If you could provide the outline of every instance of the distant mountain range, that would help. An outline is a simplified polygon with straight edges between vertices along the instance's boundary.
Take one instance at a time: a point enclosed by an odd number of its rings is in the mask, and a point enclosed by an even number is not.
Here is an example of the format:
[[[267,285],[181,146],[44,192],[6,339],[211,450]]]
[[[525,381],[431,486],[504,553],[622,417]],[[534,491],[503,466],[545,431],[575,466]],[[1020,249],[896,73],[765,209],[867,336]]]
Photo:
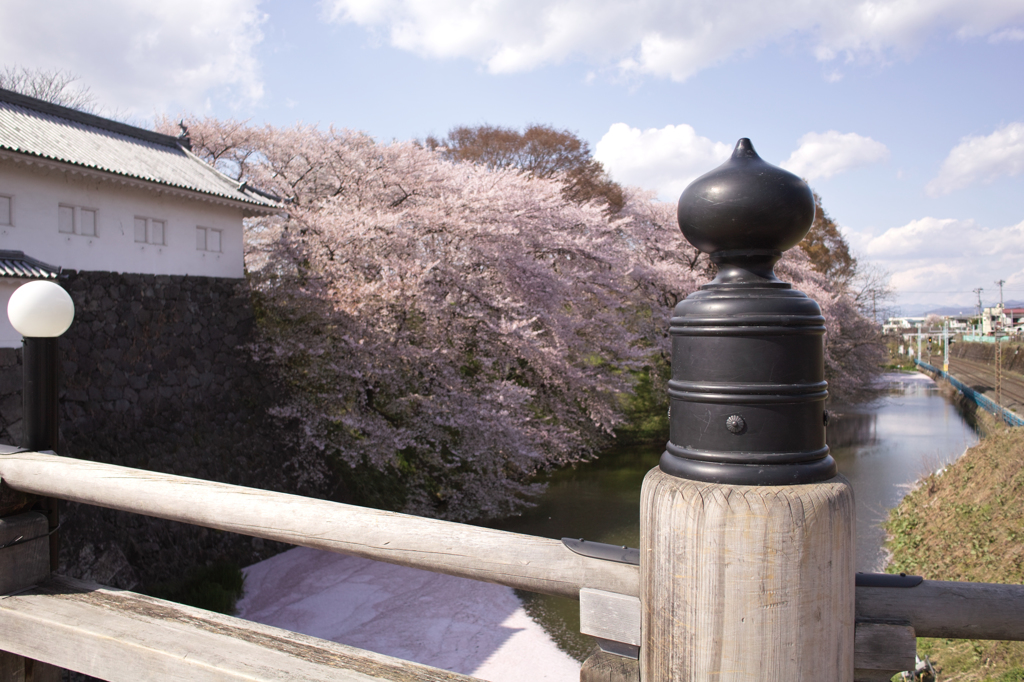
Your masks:
[[[972,305],[966,306],[937,306],[934,304],[908,304],[899,306],[900,312],[895,316],[918,317],[933,314],[941,316],[964,315],[974,315],[977,311],[976,306]],[[1005,301],[1004,306],[1008,308],[1015,308],[1024,307],[1024,301]],[[984,302],[985,307],[989,307],[995,304]]]

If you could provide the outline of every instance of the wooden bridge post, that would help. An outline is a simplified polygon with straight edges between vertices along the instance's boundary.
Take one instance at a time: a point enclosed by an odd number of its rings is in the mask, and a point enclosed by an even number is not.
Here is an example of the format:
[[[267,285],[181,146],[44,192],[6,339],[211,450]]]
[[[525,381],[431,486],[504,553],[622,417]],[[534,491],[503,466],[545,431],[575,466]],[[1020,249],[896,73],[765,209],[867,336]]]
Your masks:
[[[687,239],[718,265],[718,277],[675,307],[672,323],[671,437],[659,466],[646,475],[641,504],[641,587],[642,615],[641,679],[650,682],[854,680],[854,513],[852,489],[838,471],[825,443],[824,320],[816,303],[774,276],[774,263],[804,237],[814,217],[813,193],[800,178],[760,160],[749,141],[742,138],[728,162],[695,181],[680,196],[679,225]]]

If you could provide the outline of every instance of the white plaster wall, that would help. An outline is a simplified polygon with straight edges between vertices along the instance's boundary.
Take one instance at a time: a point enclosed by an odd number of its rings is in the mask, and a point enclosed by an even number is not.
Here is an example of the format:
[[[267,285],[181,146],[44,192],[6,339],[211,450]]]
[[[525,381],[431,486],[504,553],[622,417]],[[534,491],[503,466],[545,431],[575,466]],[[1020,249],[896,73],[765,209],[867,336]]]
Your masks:
[[[0,325],[0,348],[20,348],[22,345],[22,337],[13,327],[10,322],[7,313],[7,309],[10,298],[16,289],[27,282],[28,280],[2,278],[0,282]]]
[[[0,160],[0,195],[12,196],[12,226],[0,225],[0,249],[15,249],[46,263],[67,269],[138,273],[224,277],[244,276],[242,210],[234,208],[132,187],[58,170]],[[62,204],[97,209],[95,238],[58,232],[58,208]],[[136,215],[166,221],[165,246],[135,243],[134,222]],[[199,251],[196,245],[197,225],[222,230],[221,253]]]

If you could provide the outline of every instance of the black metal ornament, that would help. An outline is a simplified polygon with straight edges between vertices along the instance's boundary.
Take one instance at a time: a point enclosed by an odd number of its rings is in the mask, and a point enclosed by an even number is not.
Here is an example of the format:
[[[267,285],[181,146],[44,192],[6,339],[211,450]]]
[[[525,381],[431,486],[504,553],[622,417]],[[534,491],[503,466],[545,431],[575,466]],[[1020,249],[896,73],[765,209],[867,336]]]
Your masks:
[[[774,275],[774,266],[784,251],[798,244],[812,225],[815,209],[813,195],[804,180],[761,159],[747,138],[739,140],[730,160],[691,183],[679,199],[678,220],[684,236],[718,266],[717,278],[676,305],[670,325],[672,360],[670,438],[659,465],[664,472],[687,479],[740,485],[788,485],[825,481],[838,473],[825,441],[824,321],[818,304]]]

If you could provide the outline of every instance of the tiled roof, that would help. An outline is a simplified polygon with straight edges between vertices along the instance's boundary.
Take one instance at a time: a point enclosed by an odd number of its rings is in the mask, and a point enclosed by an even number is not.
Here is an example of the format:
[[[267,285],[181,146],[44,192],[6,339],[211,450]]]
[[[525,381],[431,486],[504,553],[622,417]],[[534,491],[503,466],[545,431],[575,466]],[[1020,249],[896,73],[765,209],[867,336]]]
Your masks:
[[[0,149],[74,165],[120,176],[214,196],[250,205],[257,212],[275,211],[280,204],[265,194],[232,180],[191,153],[183,142],[179,139],[49,103],[0,88]]]
[[[0,278],[56,279],[60,273],[60,268],[46,264],[25,255],[22,251],[10,250],[0,250]]]

